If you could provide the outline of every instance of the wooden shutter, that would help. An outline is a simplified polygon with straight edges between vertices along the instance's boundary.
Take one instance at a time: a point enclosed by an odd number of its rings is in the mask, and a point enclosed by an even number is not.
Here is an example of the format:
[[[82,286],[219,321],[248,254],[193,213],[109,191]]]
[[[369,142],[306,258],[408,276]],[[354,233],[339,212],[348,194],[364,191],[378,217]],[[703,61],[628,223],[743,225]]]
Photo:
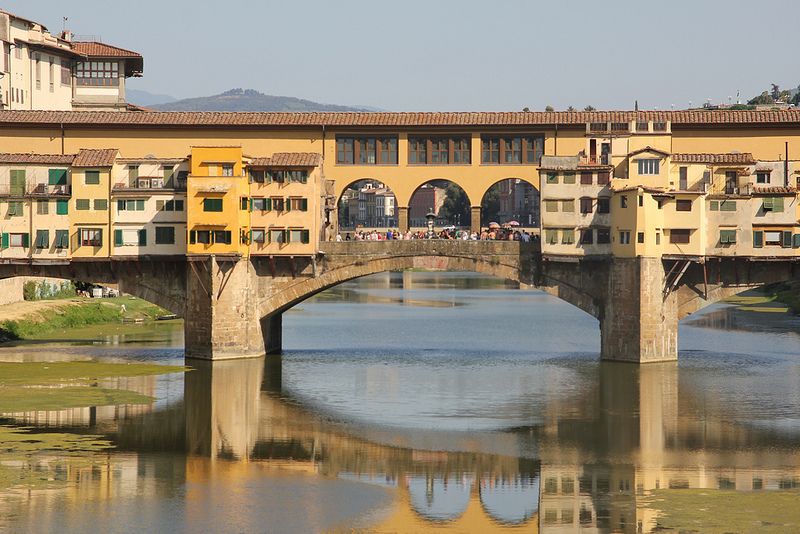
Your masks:
[[[753,247],[756,248],[762,248],[763,246],[763,231],[754,231],[753,234]]]
[[[772,200],[773,207],[772,208],[773,212],[778,213],[782,213],[784,210],[784,198],[782,197],[774,197]]]
[[[782,234],[782,247],[785,248],[790,248],[792,245],[792,232],[790,231],[783,231]]]
[[[147,233],[145,229],[142,229],[138,230],[138,245],[141,246],[146,246],[147,244]]]
[[[4,249],[8,248],[9,246],[9,234],[7,233],[2,233],[2,236],[0,240],[0,246]]]
[[[48,169],[48,185],[66,185],[67,179],[67,169]]]
[[[16,196],[22,196],[25,192],[25,170],[10,170],[10,194]]]
[[[302,230],[301,235],[301,242],[307,245],[310,241],[310,234],[309,230]]]
[[[22,246],[23,248],[27,248],[29,247],[30,235],[27,233],[23,233],[22,236]]]
[[[793,248],[800,248],[800,233],[796,234],[794,234],[793,239]]]
[[[68,215],[68,200],[64,199],[58,199],[56,202],[56,215]]]
[[[308,199],[304,198],[302,199],[301,200],[301,208],[300,206],[301,211],[307,211],[308,209]]]
[[[114,245],[117,246],[122,246],[123,244],[123,233],[121,229],[118,229],[114,230]]]

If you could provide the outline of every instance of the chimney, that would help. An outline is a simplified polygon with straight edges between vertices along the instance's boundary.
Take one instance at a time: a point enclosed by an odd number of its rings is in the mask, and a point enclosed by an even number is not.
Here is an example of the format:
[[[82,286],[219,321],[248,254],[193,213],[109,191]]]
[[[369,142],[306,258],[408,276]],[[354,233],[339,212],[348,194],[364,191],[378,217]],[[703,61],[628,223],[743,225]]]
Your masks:
[[[73,32],[72,32],[68,30],[61,31],[60,38],[63,40],[67,42],[71,42],[73,38]]]

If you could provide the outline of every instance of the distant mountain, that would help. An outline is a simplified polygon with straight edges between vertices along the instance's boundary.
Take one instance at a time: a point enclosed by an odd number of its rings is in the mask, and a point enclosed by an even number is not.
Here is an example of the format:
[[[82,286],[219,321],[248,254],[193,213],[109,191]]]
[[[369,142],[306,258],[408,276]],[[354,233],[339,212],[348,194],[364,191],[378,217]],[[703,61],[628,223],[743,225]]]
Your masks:
[[[174,102],[178,99],[169,95],[151,93],[146,91],[126,88],[126,95],[128,102],[137,105],[146,107]]]
[[[344,106],[340,105],[324,104],[292,97],[267,95],[251,89],[244,89],[236,88],[217,95],[185,99],[149,106],[153,109],[163,111],[215,111],[256,112],[291,111],[295,112],[326,111],[341,112],[364,111],[375,111],[375,108]]]

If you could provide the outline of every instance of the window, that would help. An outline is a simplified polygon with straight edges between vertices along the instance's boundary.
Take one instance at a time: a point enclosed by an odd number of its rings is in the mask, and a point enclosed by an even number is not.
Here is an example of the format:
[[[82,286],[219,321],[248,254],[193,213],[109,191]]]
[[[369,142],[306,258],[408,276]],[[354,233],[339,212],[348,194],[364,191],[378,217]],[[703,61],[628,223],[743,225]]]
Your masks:
[[[599,171],[598,174],[598,179],[597,184],[600,185],[605,185],[609,183],[610,179],[610,172],[608,171]]]
[[[767,246],[773,245],[781,245],[782,241],[782,231],[764,231],[764,241]]]
[[[23,215],[23,202],[19,201],[10,201],[8,204],[8,209],[7,213],[9,217],[18,217]]]
[[[97,211],[104,211],[108,209],[108,203],[107,199],[94,199],[93,204],[94,210]]]
[[[684,191],[688,189],[688,167],[682,165],[679,169],[679,189]]]
[[[49,230],[36,230],[35,247],[38,249],[45,249],[49,248]]]
[[[271,208],[276,211],[284,211],[284,204],[285,206],[284,199],[281,197],[274,197],[270,199],[271,201]]]
[[[546,175],[546,183],[549,184],[558,184],[558,173],[552,172],[548,172]]]
[[[570,245],[574,243],[574,230],[570,229],[561,229],[561,243]]]
[[[71,86],[71,70],[69,60],[65,58],[62,58],[60,67],[61,81],[61,86]]]
[[[155,231],[155,244],[175,244],[175,228],[172,226],[156,226]]]
[[[583,171],[579,174],[581,174],[581,182],[579,182],[583,185],[591,185],[593,182],[593,173],[589,171]]]
[[[264,229],[252,229],[250,233],[252,242],[261,244],[265,243],[265,233]]]
[[[68,199],[56,199],[56,215],[68,215]]]
[[[208,212],[223,212],[223,199],[219,198],[205,198],[203,201],[203,211]]]
[[[386,136],[384,137],[337,137],[337,164],[358,164],[362,165],[387,164],[397,164],[397,136]]]
[[[653,131],[656,132],[663,132],[667,130],[667,123],[663,121],[654,121],[653,124]]]
[[[619,232],[620,244],[625,245],[630,244],[630,236],[631,232],[629,231],[621,231]]]
[[[139,175],[139,164],[134,164],[132,165],[128,165],[127,169],[128,173],[129,182],[132,186],[135,185]]]
[[[471,140],[468,138],[454,138],[450,140],[453,156],[452,163],[457,164],[471,164]]]
[[[597,200],[597,213],[610,213],[610,197],[599,197]]]
[[[655,235],[655,243],[656,245],[660,245],[661,243],[661,236],[660,232],[656,232]]]
[[[692,209],[692,201],[684,199],[677,199],[676,202],[676,211],[690,212]]]
[[[267,211],[267,202],[269,199],[258,197],[253,197],[251,200],[251,211]]]
[[[37,53],[34,57],[35,57],[35,86],[37,90],[41,90],[41,55]]]
[[[423,138],[408,138],[409,161],[408,159],[409,164],[425,164],[428,162],[427,157],[427,139]]]
[[[84,179],[86,185],[98,185],[100,182],[100,172],[96,170],[88,170],[84,172],[85,181]]]
[[[281,229],[270,229],[269,233],[270,243],[276,243],[281,244],[286,242],[286,234],[285,230]]]
[[[37,214],[42,215],[50,214],[49,213],[49,201],[47,200],[37,200]]]
[[[563,200],[561,201],[562,207],[562,211],[565,212],[574,212],[575,210],[575,205],[574,200]]]
[[[249,171],[250,183],[264,183],[265,179],[265,171],[262,169],[250,169]]]
[[[482,163],[487,164],[496,164],[501,162],[505,164],[519,164],[524,163],[535,164],[539,162],[542,154],[544,141],[543,136],[516,136],[488,137],[482,137]]]
[[[90,208],[90,200],[88,199],[76,199],[76,209],[79,210],[89,210]]]
[[[637,160],[638,166],[638,175],[655,175],[659,174],[659,168],[660,160],[655,158],[649,158],[647,159],[641,159]]]
[[[231,232],[223,230],[213,230],[212,233],[212,239],[215,244],[224,244],[231,245]]]
[[[308,207],[308,200],[304,198],[292,198],[288,200],[289,208],[293,211],[307,211]]]
[[[549,244],[554,245],[558,243],[558,230],[554,229],[545,229],[545,241]]]
[[[234,168],[233,164],[223,164],[222,167],[222,176],[225,177],[232,177],[234,172]]]
[[[81,246],[102,247],[102,229],[83,228],[79,230],[79,241]]]
[[[302,229],[290,229],[289,241],[293,243],[302,243],[306,244],[309,243],[309,231]]]
[[[249,199],[246,197],[240,197],[240,207],[241,211],[247,211],[249,206]]]
[[[606,228],[598,228],[597,231],[597,244],[610,244],[610,229]]]
[[[672,229],[670,232],[670,243],[675,244],[690,244],[690,229]]]
[[[710,211],[718,211],[719,209],[719,201],[713,200],[709,202],[711,203],[710,204],[709,207]]]
[[[719,207],[720,211],[727,211],[729,212],[736,211],[737,206],[737,202],[734,200],[725,200],[719,202]]]
[[[291,183],[307,183],[308,176],[308,172],[304,170],[292,170],[290,171],[285,171],[284,174],[285,181]]]
[[[69,244],[69,234],[68,230],[56,230],[55,235],[55,240],[54,244],[56,248],[65,249],[63,248],[68,248]]]
[[[200,244],[211,245],[211,232],[208,230],[197,230],[199,231],[193,232],[196,236],[196,242]],[[190,243],[192,243],[191,237],[193,236],[190,233]]]
[[[620,207],[623,208],[627,208],[627,197],[626,195],[622,195],[621,197],[620,195]]]
[[[145,199],[129,199],[125,200],[121,199],[117,201],[117,211],[144,211],[144,207]]]
[[[12,233],[10,234],[4,234],[4,236],[9,235],[9,246],[14,247],[29,248],[29,233]]]
[[[642,244],[645,242],[645,233],[643,232],[638,232],[637,235],[637,243]]]
[[[436,165],[457,164],[469,164],[471,160],[471,140],[467,137],[409,137],[409,164],[432,164]]]
[[[25,170],[10,170],[10,189],[9,191],[12,196],[21,196],[25,194],[26,186],[26,175]]]
[[[769,184],[770,182],[770,174],[772,174],[768,171],[758,171],[756,174],[756,183],[761,184]]]
[[[641,207],[643,206],[644,202],[644,197],[641,195],[639,195],[638,198],[638,206]]]
[[[783,197],[767,197],[763,199],[762,210],[766,212],[769,211],[776,213],[782,213],[784,210],[784,201]]]
[[[576,182],[576,178],[575,173],[571,172],[565,172],[563,176],[563,183],[566,184],[575,184]]]
[[[67,185],[67,169],[48,169],[48,185],[55,186],[63,186]]]
[[[580,213],[585,214],[592,213],[593,209],[593,199],[589,197],[581,197],[580,200]]]
[[[725,194],[731,195],[738,194],[738,176],[737,171],[726,171],[725,174],[726,178],[725,189]]]
[[[719,235],[719,240],[720,244],[724,245],[731,244],[736,244],[736,229],[721,229]]]
[[[449,160],[448,140],[444,139],[434,139],[430,141],[431,149],[430,153],[431,155],[431,163],[436,164],[447,164]]]
[[[92,86],[116,86],[119,82],[119,63],[108,61],[86,61],[76,63],[76,81],[77,85]]]
[[[593,244],[593,229],[581,229],[580,232],[580,244]]]

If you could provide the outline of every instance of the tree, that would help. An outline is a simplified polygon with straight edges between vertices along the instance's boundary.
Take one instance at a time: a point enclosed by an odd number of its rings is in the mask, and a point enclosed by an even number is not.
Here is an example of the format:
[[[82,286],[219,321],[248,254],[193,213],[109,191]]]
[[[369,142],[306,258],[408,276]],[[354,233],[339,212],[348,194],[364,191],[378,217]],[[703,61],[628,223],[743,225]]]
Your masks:
[[[545,111],[548,112],[552,112],[554,111],[554,107],[550,105],[548,105],[545,107]]]
[[[463,226],[469,225],[470,221],[471,207],[468,199],[463,189],[450,181],[445,189],[445,199],[439,212],[438,216],[446,220],[451,224],[458,223]]]
[[[770,95],[772,98],[774,103],[780,99],[781,93],[779,85],[773,83],[772,85],[771,83],[771,90]]]
[[[568,112],[573,112],[577,110],[573,107],[573,106],[569,106],[567,109]]]
[[[748,104],[753,105],[757,105],[774,104],[775,101],[768,91],[763,91],[759,96],[755,97],[748,101]]]
[[[596,111],[596,108],[590,105],[587,105],[584,109],[584,111],[589,112]]]
[[[481,203],[481,212],[482,224],[485,225],[493,221],[498,222],[500,207],[499,190],[500,192],[500,183],[497,183],[490,187],[484,196]]]
[[[528,112],[530,111],[529,107],[524,107],[522,111],[524,112]]]

